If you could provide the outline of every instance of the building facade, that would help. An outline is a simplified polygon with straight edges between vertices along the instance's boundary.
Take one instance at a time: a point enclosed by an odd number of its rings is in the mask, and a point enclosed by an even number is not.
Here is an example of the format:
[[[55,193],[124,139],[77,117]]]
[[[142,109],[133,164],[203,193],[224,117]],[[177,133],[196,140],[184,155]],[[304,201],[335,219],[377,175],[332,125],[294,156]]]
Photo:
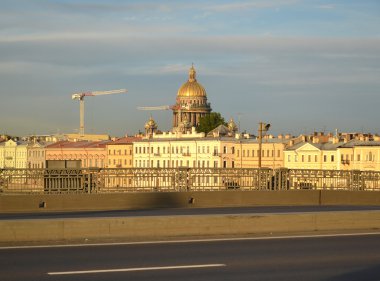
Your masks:
[[[284,152],[290,140],[274,138],[262,139],[261,156],[261,167],[275,169],[284,167]],[[250,138],[248,139],[244,139],[236,140],[235,145],[235,168],[259,168],[259,141],[255,138]]]
[[[107,166],[109,168],[133,168],[133,141],[137,141],[141,139],[136,137],[124,137],[112,142],[107,143],[107,157],[108,161]]]
[[[27,158],[28,156],[27,151],[28,143],[25,141],[18,141],[10,139],[10,140],[0,143],[0,168],[4,169],[5,168],[27,168]]]
[[[72,142],[66,141],[62,141],[46,146],[46,160],[72,160],[81,161],[81,168],[90,168],[94,167],[99,168],[105,168],[107,164],[107,151],[106,147],[109,141],[91,142],[84,141]]]
[[[154,135],[150,138],[140,140],[133,143],[134,155],[134,167],[141,168],[177,168],[181,167],[194,168],[218,168],[222,167],[222,157],[221,150],[223,146],[223,141],[221,138],[205,137],[203,133],[196,133],[194,130],[191,134],[171,133],[159,135]]]
[[[34,169],[39,168],[46,168],[46,151],[46,146],[51,144],[52,143],[47,143],[40,141],[41,142],[37,141],[33,143],[31,143],[28,147],[28,152],[27,167],[30,168]]]
[[[359,140],[344,141],[338,142],[336,139],[335,141],[322,144],[318,143],[302,142],[288,148],[284,152],[284,167],[292,169],[310,169],[333,170],[343,170],[380,171],[380,142],[374,141],[357,141]]]

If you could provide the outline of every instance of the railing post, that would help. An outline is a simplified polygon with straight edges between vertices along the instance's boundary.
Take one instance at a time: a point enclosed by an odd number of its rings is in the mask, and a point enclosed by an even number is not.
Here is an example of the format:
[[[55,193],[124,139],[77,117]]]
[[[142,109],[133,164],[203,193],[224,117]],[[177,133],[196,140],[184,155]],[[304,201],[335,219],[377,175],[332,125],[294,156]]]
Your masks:
[[[279,168],[274,170],[274,183],[272,183],[272,185],[274,188],[274,190],[287,190],[289,189],[288,170],[287,168]]]
[[[351,173],[351,190],[362,190],[363,188],[361,173],[361,171],[359,170],[352,170]]]

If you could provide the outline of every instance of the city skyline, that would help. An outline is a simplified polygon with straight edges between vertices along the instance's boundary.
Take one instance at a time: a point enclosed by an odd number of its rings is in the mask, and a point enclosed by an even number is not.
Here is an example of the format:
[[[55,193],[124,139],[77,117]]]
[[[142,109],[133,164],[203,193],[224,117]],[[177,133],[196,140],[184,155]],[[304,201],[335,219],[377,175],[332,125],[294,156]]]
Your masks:
[[[255,134],[259,121],[271,123],[271,134],[290,133],[295,135],[317,131],[357,131],[380,133],[380,127],[376,119],[376,112],[379,104],[380,44],[380,3],[376,1],[300,1],[294,0],[262,1],[193,1],[189,3],[185,1],[106,1],[3,1],[0,15],[0,132],[15,135],[62,133],[75,133],[79,128],[79,103],[70,99],[74,92],[128,88],[128,94],[86,99],[86,132],[119,136],[136,133],[143,128],[150,115],[157,121],[159,129],[165,131],[171,129],[172,111],[148,112],[138,111],[137,106],[174,105],[178,89],[186,81],[192,62],[196,68],[198,81],[204,86],[213,111],[220,112],[227,122],[232,116],[242,129]]]

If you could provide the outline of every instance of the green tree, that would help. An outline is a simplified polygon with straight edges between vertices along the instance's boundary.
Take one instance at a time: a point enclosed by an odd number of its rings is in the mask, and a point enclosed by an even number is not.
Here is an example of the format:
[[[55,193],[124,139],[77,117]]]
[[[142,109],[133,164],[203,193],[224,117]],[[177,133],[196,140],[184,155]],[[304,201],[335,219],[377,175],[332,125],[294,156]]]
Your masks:
[[[224,125],[226,126],[227,124],[221,114],[217,112],[212,112],[209,114],[204,116],[199,119],[199,123],[197,127],[197,132],[202,132],[206,133],[206,134],[220,125]]]

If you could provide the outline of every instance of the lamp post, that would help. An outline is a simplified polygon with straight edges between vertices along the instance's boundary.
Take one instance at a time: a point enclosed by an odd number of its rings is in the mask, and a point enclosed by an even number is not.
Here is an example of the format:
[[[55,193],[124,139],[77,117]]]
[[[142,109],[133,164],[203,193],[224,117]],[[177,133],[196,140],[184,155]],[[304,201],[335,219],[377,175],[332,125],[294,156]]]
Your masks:
[[[261,168],[262,166],[261,162],[262,158],[262,142],[263,132],[265,136],[265,134],[269,129],[270,128],[270,124],[262,123],[264,122],[259,122],[258,135],[259,146],[259,150],[258,167]]]

